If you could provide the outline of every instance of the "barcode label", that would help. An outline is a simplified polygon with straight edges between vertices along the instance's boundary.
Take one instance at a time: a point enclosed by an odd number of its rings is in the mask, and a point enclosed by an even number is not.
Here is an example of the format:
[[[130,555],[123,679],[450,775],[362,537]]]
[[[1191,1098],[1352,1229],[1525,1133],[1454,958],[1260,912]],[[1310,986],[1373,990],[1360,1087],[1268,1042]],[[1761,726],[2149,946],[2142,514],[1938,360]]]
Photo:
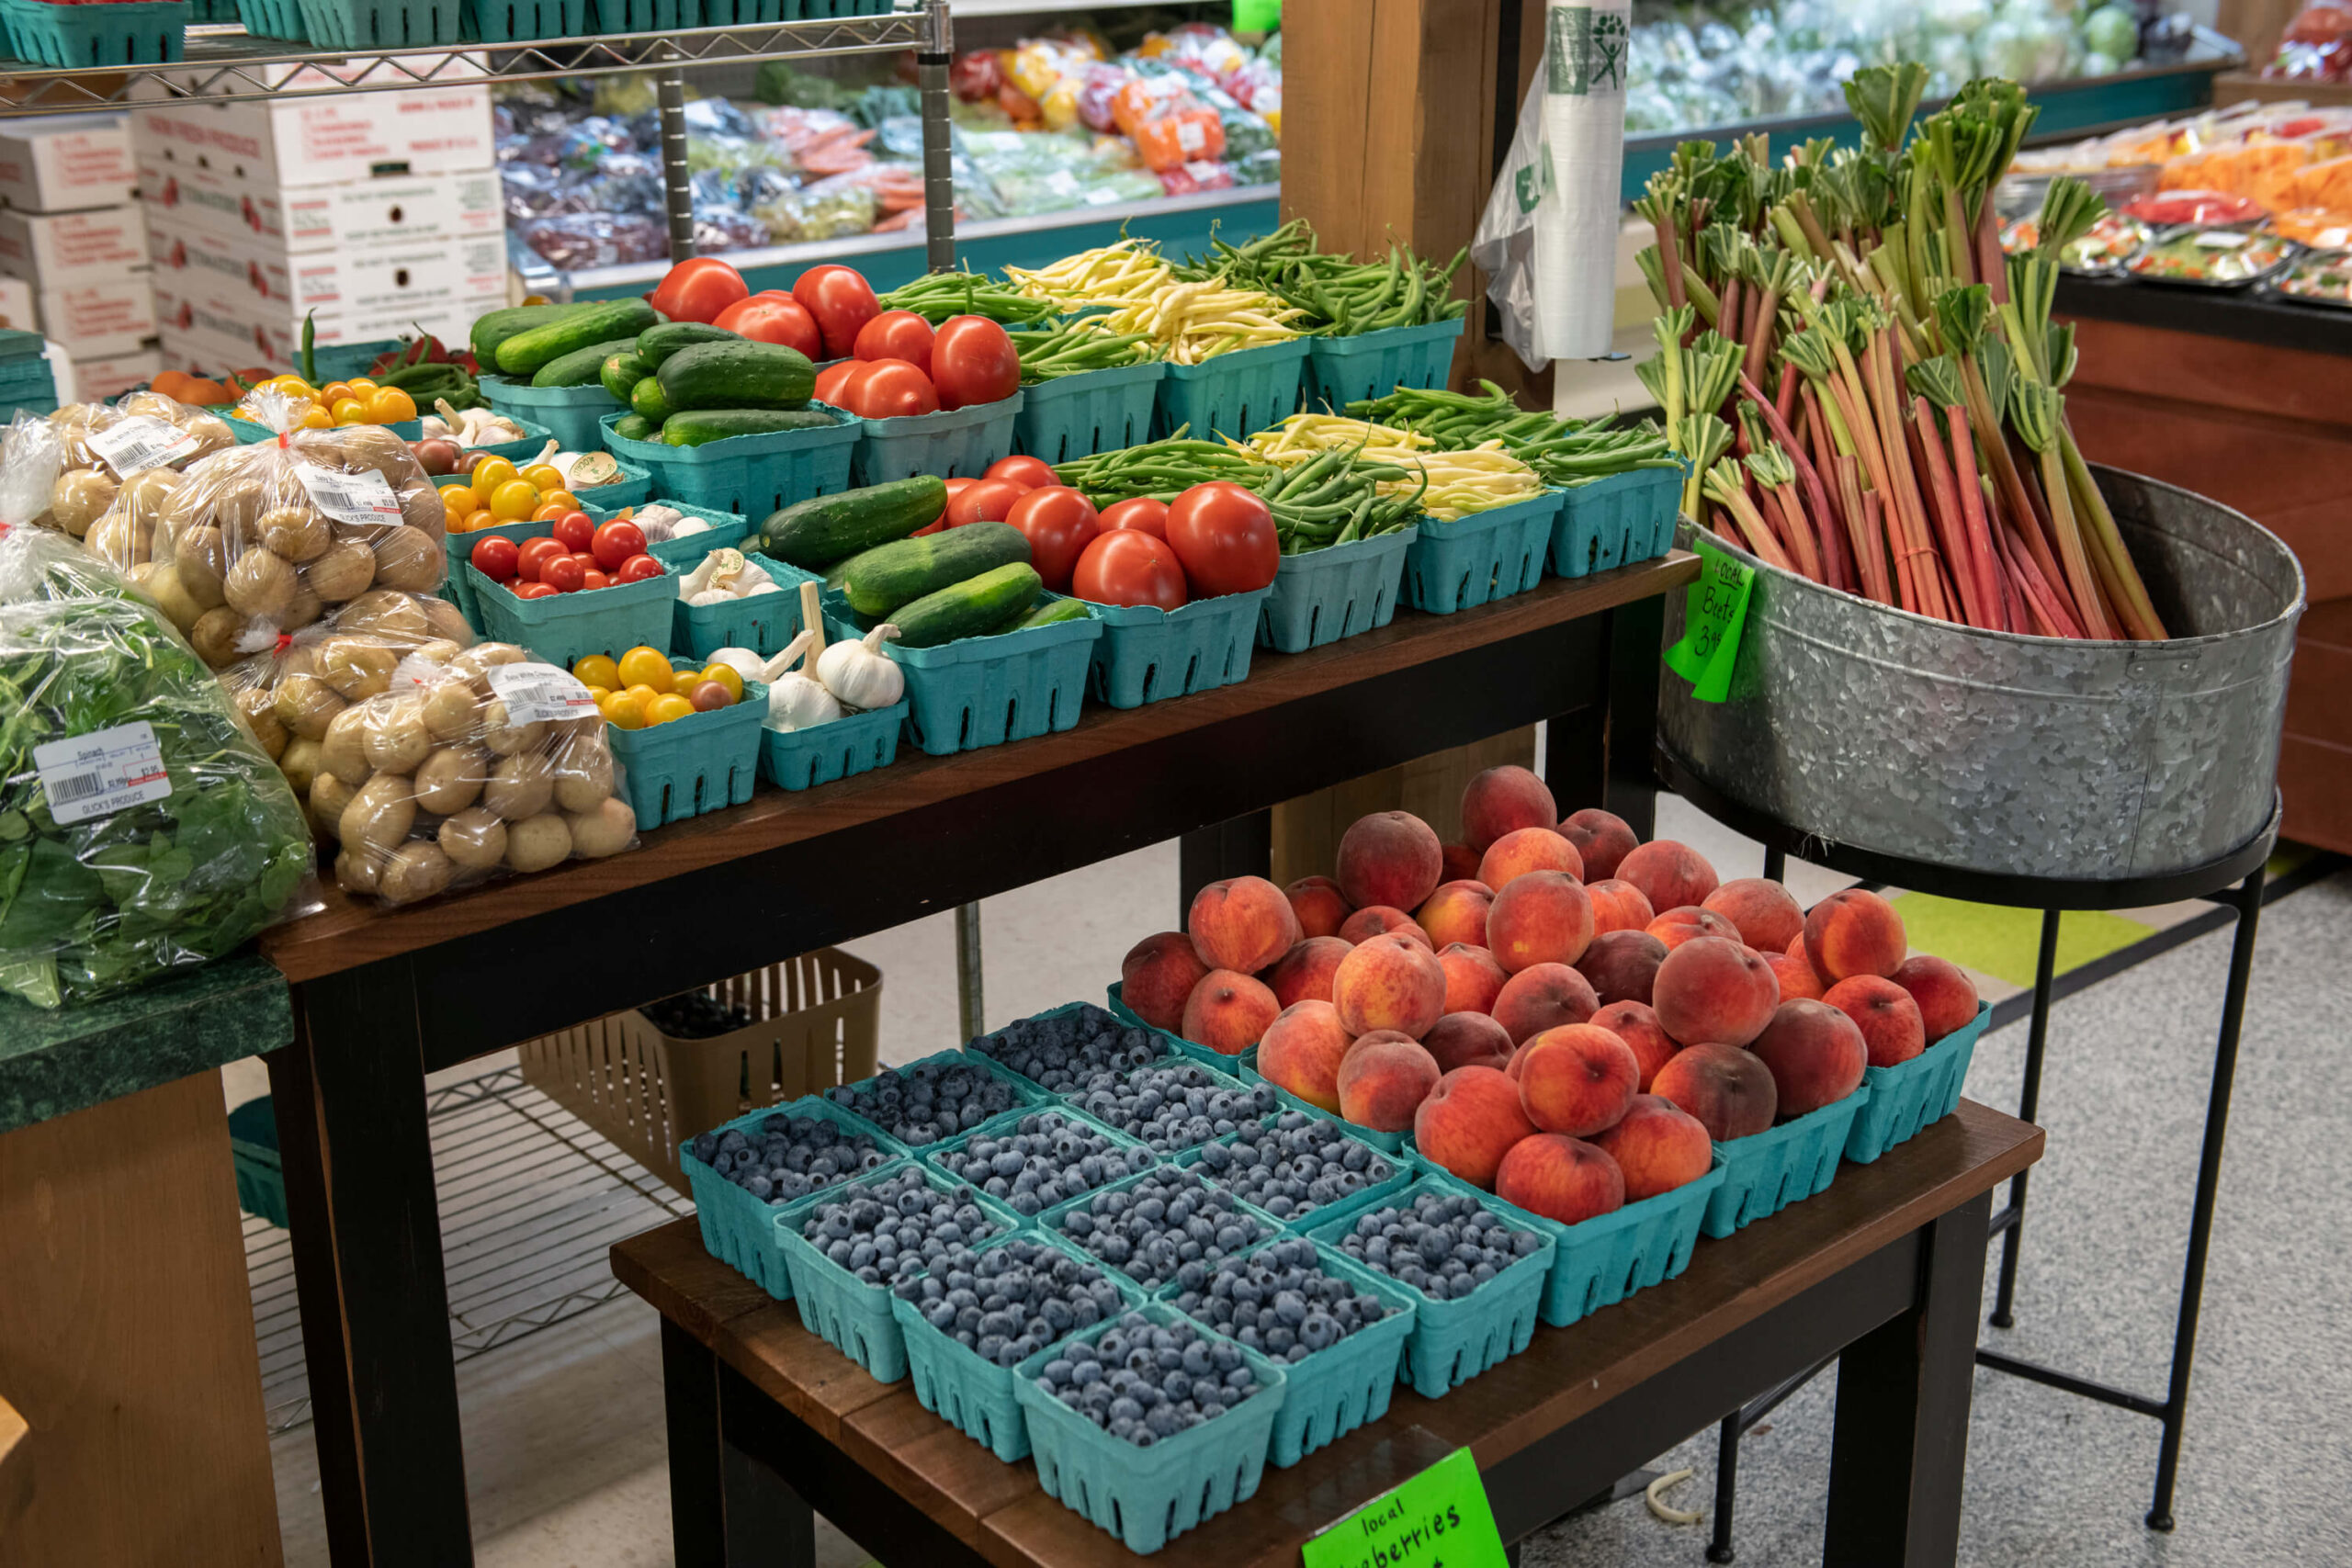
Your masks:
[[[582,682],[555,666],[537,663],[514,663],[490,667],[486,673],[494,693],[505,706],[509,723],[517,725],[546,720],[564,721],[596,716],[595,701]]]
[[[382,475],[369,468],[350,474],[300,462],[293,468],[319,510],[336,521],[354,525],[397,525],[402,521],[399,499]]]
[[[130,807],[168,797],[173,789],[151,724],[141,721],[35,746],[31,755],[53,818],[61,826],[107,817]]]
[[[104,430],[91,429],[85,436],[88,446],[122,479],[182,459],[195,451],[199,444],[198,436],[152,416],[128,416]]]

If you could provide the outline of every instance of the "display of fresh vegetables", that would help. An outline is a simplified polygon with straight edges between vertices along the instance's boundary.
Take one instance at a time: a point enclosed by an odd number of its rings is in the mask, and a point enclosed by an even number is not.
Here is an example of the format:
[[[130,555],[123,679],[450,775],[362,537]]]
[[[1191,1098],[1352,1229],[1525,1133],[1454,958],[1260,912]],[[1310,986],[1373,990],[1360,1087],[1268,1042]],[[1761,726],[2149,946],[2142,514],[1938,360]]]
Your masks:
[[[878,297],[879,307],[886,311],[910,311],[935,324],[956,315],[979,315],[1010,326],[1038,322],[1057,313],[1053,304],[1001,281],[966,270],[932,272]]]
[[[851,344],[852,356],[831,365],[815,380],[815,397],[868,420],[930,413],[1010,399],[1019,389],[1022,368],[1011,338],[998,322],[980,315],[950,316],[935,328],[919,313],[896,310],[867,317]]]
[[[580,500],[563,468],[543,457],[519,466],[508,459],[477,451],[463,451],[443,473],[452,481],[437,486],[449,534],[469,533],[505,524],[532,521],[550,523],[579,511]],[[429,474],[436,472],[432,465],[447,456],[447,442],[421,441],[415,445]],[[593,457],[609,458],[605,453],[578,455],[582,465]]]
[[[576,509],[550,521],[548,534],[516,541],[496,534],[475,542],[467,558],[476,570],[519,599],[543,598],[560,593],[593,591],[663,575],[661,563],[646,552],[646,536],[635,523],[617,519],[599,525]],[[679,597],[693,602],[682,580]]]
[[[2263,277],[2293,255],[2299,247],[2273,235],[2232,229],[2193,229],[2143,247],[2123,262],[2123,271],[2134,277],[2212,287],[2240,287]]]
[[[1080,315],[1059,327],[1012,332],[1009,335],[1019,357],[1022,383],[1034,384],[1070,375],[1143,363],[1156,356],[1159,349],[1148,333],[1113,332],[1100,315]]]
[[[1104,330],[1149,339],[1172,363],[1193,365],[1222,354],[1300,337],[1306,312],[1260,288],[1222,285],[1215,276],[1182,278],[1150,241],[1124,238],[1113,244],[1077,254],[1044,269],[1006,268],[1006,274],[1028,294],[1068,311],[1100,309]]]
[[[1430,438],[1438,451],[1466,452],[1495,443],[1502,452],[1532,468],[1547,486],[1568,488],[1642,468],[1679,467],[1664,432],[1649,421],[1634,426],[1617,426],[1613,415],[1587,422],[1566,421],[1549,413],[1521,410],[1509,392],[1489,381],[1480,381],[1484,395],[1476,396],[1439,389],[1398,389],[1384,398],[1351,403],[1346,412],[1355,418],[1371,420]]]
[[[641,644],[625,651],[617,660],[604,654],[588,655],[574,662],[571,672],[585,686],[609,726],[624,729],[640,729],[731,706],[744,699],[744,675],[739,668],[720,658],[705,666],[676,665],[666,652]]]
[[[1409,247],[1391,244],[1385,260],[1365,263],[1320,250],[1313,228],[1303,219],[1293,219],[1270,233],[1238,246],[1213,237],[1211,256],[1177,267],[1177,276],[1190,280],[1218,281],[1271,294],[1301,313],[1297,320],[1328,335],[1348,336],[1382,329],[1425,325],[1463,316],[1468,305],[1451,292],[1452,280],[1467,257],[1466,247],[1442,266],[1419,257]]]
[[[2073,327],[2050,321],[2061,253],[2099,216],[2101,199],[2071,176],[2052,180],[2042,206],[2035,251],[2006,257],[1991,193],[2038,113],[2015,82],[1972,81],[1946,108],[1912,126],[1928,73],[1914,63],[1858,72],[1845,93],[1865,132],[1859,151],[1812,141],[1773,164],[1759,137],[1719,153],[1709,143],[1685,142],[1635,208],[1657,238],[1638,258],[1662,311],[1653,324],[1662,352],[1638,367],[1691,471],[1684,508],[1770,564],[1887,604],[1984,629],[2075,637],[2154,639],[2167,635],[2065,419],[2063,390],[2075,367]]]
[[[1268,479],[1266,464],[1219,441],[1189,439],[1182,427],[1169,438],[1135,446],[1103,452],[1058,465],[1053,469],[1060,481],[1081,491],[1101,508],[1130,499],[1149,498],[1166,504],[1194,484],[1225,479],[1252,486]]]
[[[1334,449],[1353,450],[1366,461],[1400,468],[1400,478],[1378,481],[1374,488],[1384,498],[1409,494],[1416,511],[1428,517],[1449,520],[1532,499],[1544,489],[1541,477],[1524,462],[1494,446],[1443,451],[1430,436],[1340,415],[1300,412],[1238,445],[1274,466],[1292,469]]]
[[[263,404],[268,393],[279,393],[295,400],[288,427],[321,429],[365,424],[392,424],[417,418],[417,404],[409,391],[363,377],[316,385],[291,372],[262,382],[238,402],[236,414],[254,423],[269,423]]]
[[[2352,306],[2352,253],[2339,252],[2301,257],[2273,281],[2271,287],[2278,293],[2299,299],[2336,306]]]

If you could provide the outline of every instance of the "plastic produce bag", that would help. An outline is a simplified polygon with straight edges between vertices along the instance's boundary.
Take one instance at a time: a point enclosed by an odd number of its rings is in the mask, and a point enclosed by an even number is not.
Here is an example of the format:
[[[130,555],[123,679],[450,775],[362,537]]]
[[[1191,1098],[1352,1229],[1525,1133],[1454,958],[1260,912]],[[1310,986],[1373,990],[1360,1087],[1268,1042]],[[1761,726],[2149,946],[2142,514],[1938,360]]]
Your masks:
[[[221,419],[150,391],[129,394],[119,405],[69,404],[49,415],[59,463],[45,519],[128,572],[150,560],[157,502],[179,482],[180,471],[199,458],[237,445],[233,432]]]

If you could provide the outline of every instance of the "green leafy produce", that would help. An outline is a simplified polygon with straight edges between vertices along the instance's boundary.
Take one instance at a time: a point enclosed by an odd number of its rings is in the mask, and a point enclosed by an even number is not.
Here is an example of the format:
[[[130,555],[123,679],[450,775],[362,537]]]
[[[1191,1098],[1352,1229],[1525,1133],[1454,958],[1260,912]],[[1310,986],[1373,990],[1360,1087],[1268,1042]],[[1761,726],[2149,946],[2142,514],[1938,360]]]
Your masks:
[[[44,1008],[87,1000],[226,954],[285,913],[312,862],[304,816],[289,786],[235,714],[226,692],[158,611],[135,597],[109,569],[58,535],[19,526],[0,531],[0,987]],[[170,795],[94,818],[59,825],[32,753],[35,746],[143,721],[152,727],[171,786]]]

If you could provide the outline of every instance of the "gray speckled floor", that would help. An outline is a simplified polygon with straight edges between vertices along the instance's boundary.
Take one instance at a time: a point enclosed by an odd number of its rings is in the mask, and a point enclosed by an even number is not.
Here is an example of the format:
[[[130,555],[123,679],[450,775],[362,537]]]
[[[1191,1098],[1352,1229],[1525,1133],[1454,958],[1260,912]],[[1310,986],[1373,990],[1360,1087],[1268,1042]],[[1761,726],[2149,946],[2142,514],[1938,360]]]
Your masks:
[[[2352,1115],[2342,1055],[2352,1031],[2352,976],[2341,956],[2352,923],[2352,873],[2280,900],[2265,911],[2242,1047],[2173,1535],[2143,1529],[2159,1427],[2152,1420],[1979,1370],[1960,1561],[1971,1568],[2103,1568],[2107,1564],[2197,1568],[2352,1563],[2352,1517],[2334,1488],[2352,1461],[2352,1258],[2343,1246],[2352,1211],[2352,1171],[2341,1155]],[[2161,1397],[2230,938],[2223,931],[2129,971],[2056,1010],[2040,1119],[2050,1134],[2048,1157],[2036,1168],[2015,1329],[1983,1331],[1985,1344]],[[1742,1445],[1736,1538],[1739,1562],[1770,1568],[1819,1561],[1835,1378],[1826,1375],[1782,1406]],[[1526,1568],[1701,1564],[1708,1525],[1666,1527],[1636,1498],[1569,1521],[1528,1544]],[[1994,1106],[2015,1106],[2026,1036],[2022,1023],[1986,1038],[1975,1056],[1967,1092]],[[1697,1471],[1669,1500],[1687,1508],[1712,1503],[1715,1438],[1709,1431],[1657,1462]]]

